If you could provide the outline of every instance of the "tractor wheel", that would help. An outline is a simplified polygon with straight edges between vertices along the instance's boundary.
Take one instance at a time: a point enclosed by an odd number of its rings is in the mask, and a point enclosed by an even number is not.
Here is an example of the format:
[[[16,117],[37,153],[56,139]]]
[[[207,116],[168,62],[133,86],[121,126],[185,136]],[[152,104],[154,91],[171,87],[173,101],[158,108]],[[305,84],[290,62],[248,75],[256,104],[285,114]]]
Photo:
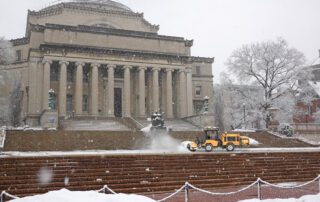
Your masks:
[[[206,144],[205,149],[207,152],[211,152],[213,148],[214,147],[210,144]]]
[[[226,150],[229,151],[233,151],[235,147],[232,143],[230,145],[229,143],[226,147]]]
[[[188,150],[192,152],[195,152],[195,149],[191,148],[191,145],[189,144],[188,143],[187,148]]]

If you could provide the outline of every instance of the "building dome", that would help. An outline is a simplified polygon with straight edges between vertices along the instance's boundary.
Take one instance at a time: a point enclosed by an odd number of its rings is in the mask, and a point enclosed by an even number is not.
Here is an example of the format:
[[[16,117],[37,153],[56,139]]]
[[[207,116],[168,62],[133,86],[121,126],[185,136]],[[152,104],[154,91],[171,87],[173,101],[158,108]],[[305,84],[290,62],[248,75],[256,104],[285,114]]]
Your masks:
[[[56,1],[54,5],[47,7],[41,10],[42,11],[50,10],[53,8],[58,7],[62,4],[66,4],[71,6],[75,6],[87,8],[93,8],[106,10],[110,10],[128,12],[133,12],[130,8],[118,2],[110,0],[58,0],[60,1]]]

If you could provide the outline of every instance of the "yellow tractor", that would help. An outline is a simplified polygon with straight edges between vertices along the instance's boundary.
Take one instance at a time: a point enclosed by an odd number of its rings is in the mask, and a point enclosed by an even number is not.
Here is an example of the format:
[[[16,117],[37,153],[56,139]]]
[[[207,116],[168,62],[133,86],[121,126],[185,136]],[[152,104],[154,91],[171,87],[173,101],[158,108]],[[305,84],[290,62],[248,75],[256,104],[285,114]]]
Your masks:
[[[219,133],[219,128],[215,127],[205,127],[203,136],[201,138],[197,138],[195,142],[192,142],[187,145],[187,148],[191,151],[195,151],[198,149],[204,148],[208,153],[214,149],[212,148],[216,148],[220,147],[225,149],[228,151],[233,151],[235,147],[242,147],[249,146],[249,138],[246,136],[242,136],[238,133],[232,132],[227,132],[220,134]]]

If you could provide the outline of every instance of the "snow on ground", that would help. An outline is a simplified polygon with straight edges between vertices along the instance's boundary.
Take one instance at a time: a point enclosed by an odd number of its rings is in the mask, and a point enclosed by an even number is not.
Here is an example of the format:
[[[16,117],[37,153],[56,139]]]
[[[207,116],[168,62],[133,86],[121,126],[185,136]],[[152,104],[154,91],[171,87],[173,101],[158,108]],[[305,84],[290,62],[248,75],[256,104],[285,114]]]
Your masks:
[[[252,138],[249,138],[249,144],[252,145],[257,145],[261,144],[261,143]]]
[[[256,132],[256,130],[250,129],[235,129],[232,131],[237,132]]]
[[[78,156],[107,155],[138,155],[153,154],[157,155],[162,154],[164,155],[169,154],[169,155],[174,154],[189,154],[193,153],[181,146],[178,147],[182,149],[178,149],[174,151],[162,150],[97,150],[75,151],[57,151],[53,152],[49,151],[35,152],[0,152],[0,158],[9,157],[22,157],[43,156]],[[272,152],[320,152],[320,147],[303,147],[301,148],[236,148],[232,153],[251,153]],[[217,153],[230,153],[223,149],[217,148],[211,152],[207,152],[204,150],[197,150],[198,153],[212,154]]]
[[[293,198],[285,199],[264,199],[266,200],[253,199],[238,201],[241,202],[319,202],[320,200],[320,194],[316,195],[307,195],[300,197],[302,198],[297,199]]]
[[[10,201],[13,202],[58,202],[56,201],[63,202],[75,202],[73,201],[82,202],[86,202],[90,201],[99,202],[155,202],[155,201],[147,197],[143,196],[130,194],[131,195],[123,194],[107,194],[99,193],[95,191],[70,191],[66,189],[62,189],[58,191],[52,191],[42,195],[39,195],[22,198],[13,200]]]
[[[148,126],[141,129],[141,130],[144,134],[148,134],[150,132],[152,125],[151,124],[149,125]]]
[[[188,152],[186,145],[185,145],[178,140],[174,138],[169,135],[168,130],[159,130],[153,131],[151,130],[152,126],[150,123],[150,125],[140,130],[145,134],[146,138],[142,148],[140,149],[144,149],[152,151],[157,151],[176,152]]]

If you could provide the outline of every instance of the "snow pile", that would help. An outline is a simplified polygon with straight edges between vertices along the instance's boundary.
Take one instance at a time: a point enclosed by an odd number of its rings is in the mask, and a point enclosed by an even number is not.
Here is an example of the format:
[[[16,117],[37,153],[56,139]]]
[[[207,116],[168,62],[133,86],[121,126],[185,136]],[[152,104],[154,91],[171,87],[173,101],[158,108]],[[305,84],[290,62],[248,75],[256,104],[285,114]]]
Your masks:
[[[148,134],[151,130],[152,125],[150,123],[150,125],[146,127],[141,129],[141,130],[144,134]]]
[[[249,145],[257,145],[261,144],[261,143],[252,138],[249,138]]]
[[[181,152],[185,151],[189,151],[187,148],[188,144],[191,144],[193,142],[191,141],[185,141],[181,143],[178,150]]]
[[[155,151],[167,151],[176,152],[184,149],[182,147],[179,143],[181,142],[171,137],[166,130],[151,130],[152,125],[150,124],[149,126],[142,129],[141,130],[144,134],[146,138],[145,139],[144,148],[141,149],[147,149]]]
[[[163,132],[156,134],[152,137],[151,138],[151,142],[149,146],[149,149],[154,150],[160,150],[173,151],[177,151],[179,150],[180,142],[177,140],[173,138],[166,132]]]
[[[13,202],[58,202],[56,201],[63,202],[86,202],[90,201],[99,202],[138,202],[136,201],[143,202],[156,202],[148,197],[136,195],[116,194],[105,194],[99,193],[95,191],[86,191],[82,192],[78,191],[70,191],[66,189],[62,189],[58,191],[52,191],[42,195],[39,195],[12,200],[10,201]]]
[[[320,194],[316,195],[307,195],[300,197],[302,198],[297,199],[293,198],[285,199],[267,199],[265,200],[253,199],[238,201],[241,202],[319,202],[320,200]]]
[[[246,129],[235,129],[232,131],[237,132],[256,132],[256,130]]]

